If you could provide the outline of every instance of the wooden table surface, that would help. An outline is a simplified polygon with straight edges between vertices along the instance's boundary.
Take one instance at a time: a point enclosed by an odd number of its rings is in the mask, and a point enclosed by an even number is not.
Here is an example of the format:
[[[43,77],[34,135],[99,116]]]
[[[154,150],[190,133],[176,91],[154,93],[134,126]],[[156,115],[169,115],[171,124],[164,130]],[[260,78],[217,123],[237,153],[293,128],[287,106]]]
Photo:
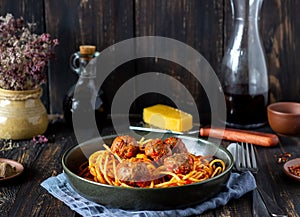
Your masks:
[[[71,129],[67,128],[65,124],[61,121],[57,121],[50,124],[45,135],[49,140],[48,143],[40,144],[36,144],[32,140],[20,141],[0,141],[0,158],[9,158],[17,161],[23,164],[25,168],[24,173],[17,178],[9,181],[0,182],[0,216],[27,216],[48,216],[52,217],[73,216],[80,216],[62,202],[50,195],[40,184],[50,176],[54,176],[62,172],[61,158],[65,151],[70,147],[76,144],[76,139]],[[261,186],[275,198],[277,202],[288,214],[288,216],[300,216],[300,182],[295,181],[286,176],[282,171],[283,163],[278,163],[279,156],[284,153],[291,153],[289,160],[300,156],[300,138],[296,137],[288,137],[280,136],[280,145],[271,148],[259,147],[256,148],[257,152],[258,165],[260,170],[256,176],[257,184]],[[241,216],[245,217],[252,216],[251,211],[252,197],[250,192],[239,199],[230,201],[227,205],[204,213],[199,216]],[[270,127],[259,128],[258,131],[271,132]],[[228,145],[229,141],[223,141],[222,145]]]

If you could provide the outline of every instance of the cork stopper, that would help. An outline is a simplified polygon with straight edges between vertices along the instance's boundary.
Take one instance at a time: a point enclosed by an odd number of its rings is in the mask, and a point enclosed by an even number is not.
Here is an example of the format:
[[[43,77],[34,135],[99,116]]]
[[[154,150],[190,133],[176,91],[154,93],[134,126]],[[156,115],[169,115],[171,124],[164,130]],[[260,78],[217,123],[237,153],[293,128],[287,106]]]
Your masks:
[[[90,55],[94,54],[96,50],[96,46],[90,45],[82,45],[78,48],[80,49],[80,54],[85,55]]]
[[[79,51],[82,56],[82,59],[87,60],[88,60],[92,59],[94,54],[96,51],[96,46],[90,45],[82,45],[79,47]]]

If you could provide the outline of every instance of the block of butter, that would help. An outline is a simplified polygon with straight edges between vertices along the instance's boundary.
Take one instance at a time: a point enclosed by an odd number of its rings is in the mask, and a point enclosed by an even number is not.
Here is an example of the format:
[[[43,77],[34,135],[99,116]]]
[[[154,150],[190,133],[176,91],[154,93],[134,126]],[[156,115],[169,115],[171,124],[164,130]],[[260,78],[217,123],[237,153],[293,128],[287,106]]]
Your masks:
[[[192,115],[178,109],[168,106],[160,104],[156,104],[158,105],[151,106],[143,109],[143,119],[145,123],[152,125],[159,128],[174,131],[180,131],[178,132],[186,131],[190,130],[192,127],[193,119]]]

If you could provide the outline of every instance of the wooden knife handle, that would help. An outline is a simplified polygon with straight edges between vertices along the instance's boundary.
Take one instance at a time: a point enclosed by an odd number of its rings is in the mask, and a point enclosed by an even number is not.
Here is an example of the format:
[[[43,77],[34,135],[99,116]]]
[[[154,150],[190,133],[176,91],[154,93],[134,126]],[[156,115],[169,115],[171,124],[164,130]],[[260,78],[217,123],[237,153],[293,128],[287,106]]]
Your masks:
[[[201,128],[200,131],[200,136],[208,137],[209,136],[222,139],[239,142],[245,142],[267,147],[274,146],[278,144],[279,140],[278,136],[274,134],[268,133],[257,132],[245,130],[241,130],[228,128],[223,129],[219,128]]]

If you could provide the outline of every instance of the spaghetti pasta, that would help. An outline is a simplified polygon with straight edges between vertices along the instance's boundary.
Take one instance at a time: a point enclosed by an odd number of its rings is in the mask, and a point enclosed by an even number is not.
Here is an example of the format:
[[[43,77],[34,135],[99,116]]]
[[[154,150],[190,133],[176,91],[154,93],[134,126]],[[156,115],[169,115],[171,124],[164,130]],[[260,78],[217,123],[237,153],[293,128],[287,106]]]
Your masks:
[[[120,150],[114,152],[112,147],[104,146],[105,150],[100,150],[94,153],[89,157],[89,161],[80,166],[78,175],[93,181],[114,186],[134,187],[157,188],[161,188],[173,186],[179,186],[203,181],[216,176],[221,173],[226,169],[225,163],[220,159],[214,158],[211,156],[197,156],[187,152],[185,146],[181,140],[177,138],[173,138],[171,139],[177,143],[172,145],[174,147],[180,143],[179,147],[183,147],[183,153],[179,153],[178,150],[161,141],[157,144],[151,140],[146,140],[143,138],[137,142],[140,151],[133,153],[125,152],[132,149],[131,147],[127,149],[126,148],[128,137],[127,135],[126,140],[123,138],[116,138],[113,143],[112,146],[116,145],[126,153],[120,153]],[[156,156],[163,155],[158,160],[154,160]],[[144,151],[147,149],[153,151],[149,154]],[[133,138],[130,138],[131,145],[134,144]],[[153,147],[149,148],[147,146],[150,142]],[[126,156],[124,159],[119,155]],[[158,150],[164,153],[157,153]],[[177,153],[173,153],[175,149]],[[161,147],[164,145],[168,147]],[[117,142],[119,144],[113,144]]]

